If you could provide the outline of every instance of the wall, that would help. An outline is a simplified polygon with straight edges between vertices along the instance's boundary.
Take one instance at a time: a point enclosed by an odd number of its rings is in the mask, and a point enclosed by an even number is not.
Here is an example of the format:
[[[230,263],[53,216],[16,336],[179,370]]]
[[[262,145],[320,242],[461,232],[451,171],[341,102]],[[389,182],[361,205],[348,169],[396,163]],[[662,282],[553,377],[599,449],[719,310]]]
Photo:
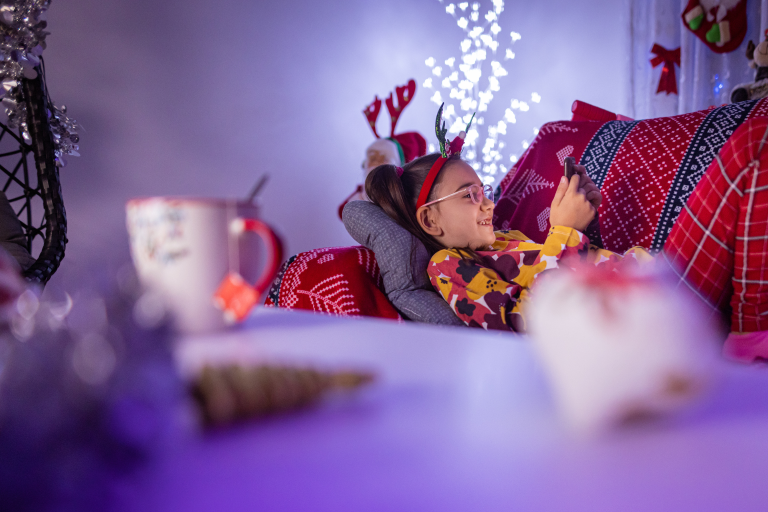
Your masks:
[[[756,43],[763,39],[764,30],[768,23],[768,0],[747,0],[745,5],[746,17],[746,34],[740,45],[730,53],[716,54],[682,23],[681,13],[688,11],[688,0],[626,0],[627,30],[631,35],[626,42],[631,43],[629,65],[625,73],[628,79],[625,110],[629,116],[641,119],[681,114],[700,110],[730,102],[731,93],[738,85],[754,81],[756,71],[749,67],[745,53],[750,39]],[[680,47],[680,62],[675,71],[678,94],[656,93],[663,66],[652,68],[649,64],[650,50],[655,43],[670,50]],[[733,23],[730,30],[736,36]]]
[[[60,275],[104,262],[114,266],[129,259],[124,224],[124,203],[129,197],[168,194],[243,196],[262,172],[272,177],[262,198],[263,217],[285,236],[289,254],[317,247],[353,243],[336,217],[336,207],[358,182],[363,151],[373,138],[360,111],[366,104],[412,77],[421,85],[429,70],[423,62],[429,55],[440,59],[459,54],[460,31],[439,0],[404,0],[315,2],[296,0],[274,2],[178,0],[71,0],[53,2],[48,16],[50,34],[46,59],[50,95],[84,126],[80,158],[72,158],[62,174],[64,196],[69,216],[70,245]],[[523,36],[515,45],[516,59],[507,62],[510,75],[502,80],[502,95],[492,103],[490,115],[499,119],[510,98],[527,99],[534,90],[542,96],[542,102],[519,117],[509,138],[512,145],[531,135],[533,128],[551,120],[569,118],[571,101],[578,98],[618,112],[624,104],[624,34],[619,23],[623,2],[592,0],[588,7],[565,0],[539,0],[535,2],[508,1],[499,21],[505,34],[514,29]],[[417,129],[434,141],[432,128],[436,107],[422,88],[401,119],[399,130]]]

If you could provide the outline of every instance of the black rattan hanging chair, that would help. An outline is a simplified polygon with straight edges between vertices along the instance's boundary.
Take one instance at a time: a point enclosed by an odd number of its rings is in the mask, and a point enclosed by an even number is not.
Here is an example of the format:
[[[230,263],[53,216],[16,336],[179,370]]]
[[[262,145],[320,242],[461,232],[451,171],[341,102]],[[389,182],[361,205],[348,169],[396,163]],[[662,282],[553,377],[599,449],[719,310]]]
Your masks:
[[[0,122],[0,178],[6,178],[2,188],[21,223],[25,236],[26,248],[36,261],[22,273],[29,282],[45,284],[58,268],[65,254],[67,226],[66,215],[61,192],[59,173],[55,163],[53,134],[49,122],[49,102],[43,70],[38,67],[36,79],[23,79],[21,84],[23,97],[27,110],[27,123],[31,141],[25,141],[18,130]]]

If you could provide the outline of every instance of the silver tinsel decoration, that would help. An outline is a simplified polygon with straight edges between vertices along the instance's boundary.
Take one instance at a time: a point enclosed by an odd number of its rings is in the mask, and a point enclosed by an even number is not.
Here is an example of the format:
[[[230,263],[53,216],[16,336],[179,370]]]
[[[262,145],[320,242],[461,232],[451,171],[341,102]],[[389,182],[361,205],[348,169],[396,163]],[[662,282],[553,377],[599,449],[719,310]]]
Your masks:
[[[10,128],[19,129],[25,141],[29,143],[31,139],[27,124],[27,112],[21,89],[21,79],[33,79],[38,77],[37,67],[41,66],[42,55],[46,45],[47,28],[46,13],[51,0],[22,0],[6,1],[0,4],[0,91],[1,103]],[[53,136],[57,167],[62,167],[66,165],[65,155],[79,156],[79,139],[77,122],[66,115],[66,106],[57,107],[49,101],[49,122]]]

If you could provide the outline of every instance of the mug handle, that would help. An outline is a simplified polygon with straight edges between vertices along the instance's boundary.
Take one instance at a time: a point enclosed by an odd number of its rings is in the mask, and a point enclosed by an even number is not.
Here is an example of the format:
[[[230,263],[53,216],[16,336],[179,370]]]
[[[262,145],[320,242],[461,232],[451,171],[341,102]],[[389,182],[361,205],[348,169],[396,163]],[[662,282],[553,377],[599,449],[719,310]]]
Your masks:
[[[235,218],[229,226],[231,234],[239,235],[246,231],[250,231],[260,236],[267,246],[267,259],[264,269],[254,285],[247,284],[239,273],[230,271],[225,277],[213,297],[213,302],[218,308],[223,310],[225,319],[229,322],[236,322],[245,319],[251,310],[261,299],[263,294],[267,291],[279,269],[283,255],[282,242],[270,227],[259,220],[246,218]]]
[[[245,231],[249,231],[255,233],[263,240],[266,245],[267,259],[261,274],[253,286],[259,299],[267,291],[278,271],[283,258],[283,248],[281,240],[268,225],[259,220],[247,218],[238,218],[233,221],[233,229],[240,234]]]

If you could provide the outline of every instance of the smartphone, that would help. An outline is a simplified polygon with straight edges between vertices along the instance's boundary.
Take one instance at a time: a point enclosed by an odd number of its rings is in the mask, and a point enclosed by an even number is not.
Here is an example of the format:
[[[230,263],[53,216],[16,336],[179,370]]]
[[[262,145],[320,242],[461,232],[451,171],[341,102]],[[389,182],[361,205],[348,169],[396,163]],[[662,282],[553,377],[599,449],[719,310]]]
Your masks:
[[[570,181],[571,177],[575,174],[574,168],[575,164],[575,159],[572,157],[566,157],[564,160],[564,174],[566,178]]]

